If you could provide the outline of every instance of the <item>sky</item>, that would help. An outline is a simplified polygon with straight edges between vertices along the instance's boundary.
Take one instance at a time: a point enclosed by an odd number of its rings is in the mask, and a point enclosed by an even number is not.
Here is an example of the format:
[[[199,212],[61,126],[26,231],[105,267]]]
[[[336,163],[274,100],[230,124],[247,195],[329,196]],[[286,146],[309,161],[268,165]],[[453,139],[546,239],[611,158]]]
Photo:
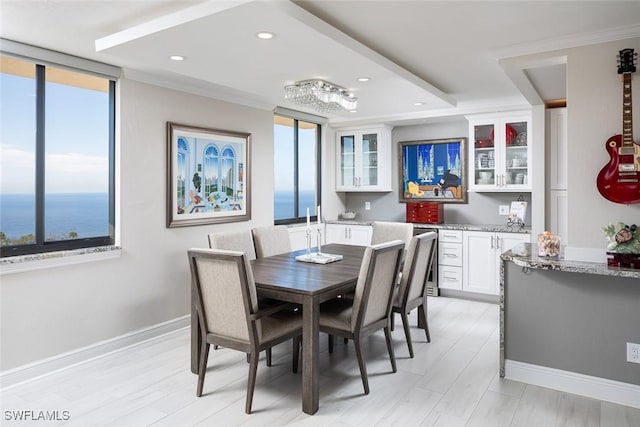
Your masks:
[[[108,191],[108,93],[53,83],[46,83],[46,132],[46,166],[45,185],[47,193],[92,193]],[[34,79],[0,73],[0,194],[33,193],[35,186],[35,84]]]
[[[291,161],[277,162],[278,166],[275,170],[275,191],[284,191],[293,189],[293,132],[291,127],[279,125],[275,125],[274,136],[275,143],[274,147],[276,159],[289,158]],[[299,157],[301,160],[301,165],[299,168],[299,191],[314,191],[315,187],[316,169],[315,144],[316,134],[315,130],[307,129],[300,129],[299,142]],[[284,141],[290,142],[292,143],[282,143]],[[309,166],[314,164],[314,168]]]

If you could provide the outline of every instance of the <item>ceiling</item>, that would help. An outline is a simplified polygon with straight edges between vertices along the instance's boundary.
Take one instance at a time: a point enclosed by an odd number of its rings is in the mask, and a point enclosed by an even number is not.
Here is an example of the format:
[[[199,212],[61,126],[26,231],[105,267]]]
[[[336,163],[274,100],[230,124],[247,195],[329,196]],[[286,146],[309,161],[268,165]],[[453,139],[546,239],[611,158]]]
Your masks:
[[[320,0],[291,2],[286,0],[256,1],[120,1],[86,0],[0,1],[0,37],[121,66],[126,77],[259,108],[272,109],[277,106],[318,113],[284,100],[283,87],[301,79],[321,78],[350,89],[358,98],[358,111],[328,114],[329,121],[336,124],[376,122],[410,123],[477,112],[497,111],[566,97],[566,65],[561,49],[640,36],[640,2],[636,1],[497,1],[334,1]],[[262,30],[274,33],[272,40],[260,40],[255,35]],[[184,55],[185,61],[169,61],[169,55]],[[370,77],[370,82],[359,82],[359,77]]]

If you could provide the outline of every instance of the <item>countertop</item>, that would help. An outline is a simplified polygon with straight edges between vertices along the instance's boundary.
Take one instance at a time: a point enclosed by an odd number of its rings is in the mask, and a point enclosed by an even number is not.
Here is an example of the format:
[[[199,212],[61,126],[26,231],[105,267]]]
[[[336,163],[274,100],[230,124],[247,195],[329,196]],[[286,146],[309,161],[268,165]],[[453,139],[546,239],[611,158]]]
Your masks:
[[[514,229],[508,228],[506,224],[444,224],[418,223],[414,223],[414,228],[423,228],[449,230],[479,231],[494,232],[527,233],[531,233],[531,227],[526,227],[523,229]],[[360,225],[368,226],[372,225],[374,221],[354,220],[347,220],[340,219],[336,220],[325,221],[328,224]]]
[[[528,243],[520,244],[500,255],[502,260],[512,262],[518,266],[535,269],[540,269],[556,271],[584,273],[588,274],[636,278],[640,278],[640,270],[627,268],[612,267],[608,267],[606,263],[571,260],[564,259],[564,248],[561,248],[561,254],[557,257],[539,257],[537,244]]]

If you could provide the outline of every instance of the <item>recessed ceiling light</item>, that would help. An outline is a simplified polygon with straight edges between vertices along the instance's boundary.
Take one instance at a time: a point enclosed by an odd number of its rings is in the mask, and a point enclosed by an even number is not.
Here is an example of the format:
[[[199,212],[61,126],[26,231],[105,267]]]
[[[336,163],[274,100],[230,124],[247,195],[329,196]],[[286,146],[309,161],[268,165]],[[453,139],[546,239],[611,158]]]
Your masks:
[[[350,113],[357,113],[357,110],[349,110]]]
[[[270,32],[260,32],[256,34],[257,37],[261,39],[270,39],[274,37],[274,34]]]
[[[370,80],[370,78],[368,77],[362,77],[358,78],[358,81],[362,82],[366,82]]]
[[[181,61],[185,59],[183,56],[177,55],[172,55],[168,58],[174,61]]]
[[[416,102],[415,101],[414,106],[421,106],[425,104],[424,102]]]

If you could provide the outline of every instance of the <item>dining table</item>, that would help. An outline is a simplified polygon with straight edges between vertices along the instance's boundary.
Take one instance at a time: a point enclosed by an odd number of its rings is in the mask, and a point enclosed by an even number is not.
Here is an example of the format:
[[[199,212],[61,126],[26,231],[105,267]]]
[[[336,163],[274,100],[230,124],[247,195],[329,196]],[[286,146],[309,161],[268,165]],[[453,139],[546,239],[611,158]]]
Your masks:
[[[340,244],[328,244],[321,247],[322,253],[338,255],[342,255],[342,259],[325,264],[297,261],[296,256],[305,254],[307,249],[262,258],[251,261],[254,279],[258,296],[294,303],[301,305],[303,321],[302,334],[302,411],[308,414],[315,414],[319,407],[319,312],[321,303],[354,290],[356,285],[363,257],[366,247]],[[199,363],[200,333],[194,305],[192,303],[191,318],[191,371],[197,374]]]

